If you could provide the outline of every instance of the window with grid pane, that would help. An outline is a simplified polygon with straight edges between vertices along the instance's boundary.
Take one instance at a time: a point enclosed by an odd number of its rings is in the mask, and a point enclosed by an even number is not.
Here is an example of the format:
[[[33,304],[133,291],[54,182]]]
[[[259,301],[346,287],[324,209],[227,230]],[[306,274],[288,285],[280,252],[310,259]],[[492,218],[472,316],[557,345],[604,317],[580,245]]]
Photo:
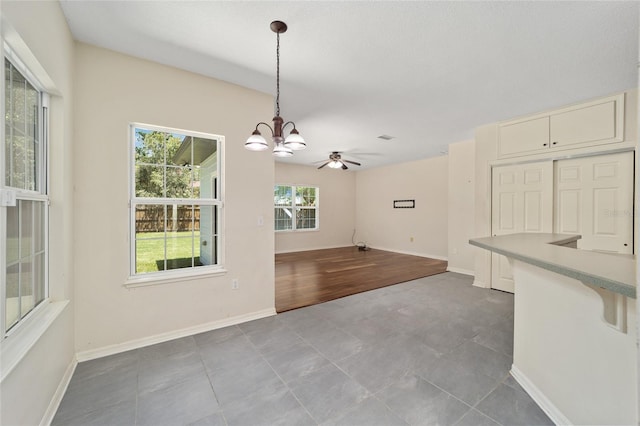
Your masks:
[[[47,264],[48,202],[45,179],[46,173],[45,155],[46,127],[46,108],[43,103],[47,95],[40,90],[6,57],[4,63],[4,113],[5,117],[3,161],[1,165],[3,178],[1,188],[6,193],[15,196],[15,202],[5,207],[4,220],[0,228],[3,239],[4,251],[4,275],[2,293],[3,304],[2,335],[16,325],[37,306],[47,298]]]
[[[132,245],[131,275],[162,273],[173,270],[209,267],[218,267],[221,262],[220,216],[222,206],[220,178],[221,163],[219,154],[223,137],[150,126],[133,125],[131,134],[133,155],[131,212]]]
[[[281,185],[274,185],[274,230],[279,231],[314,230],[318,229],[318,206],[319,188],[311,186]]]

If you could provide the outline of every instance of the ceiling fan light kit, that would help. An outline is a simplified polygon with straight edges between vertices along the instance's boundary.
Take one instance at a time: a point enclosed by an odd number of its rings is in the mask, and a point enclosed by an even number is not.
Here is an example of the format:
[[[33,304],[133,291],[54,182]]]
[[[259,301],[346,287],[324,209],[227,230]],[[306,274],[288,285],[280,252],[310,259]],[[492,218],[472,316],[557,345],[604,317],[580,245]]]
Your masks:
[[[269,128],[274,146],[273,151],[273,155],[279,157],[291,157],[294,150],[301,150],[306,148],[306,143],[298,131],[293,121],[285,122],[280,116],[280,106],[279,102],[280,94],[280,55],[279,51],[280,43],[280,34],[286,32],[287,26],[283,21],[273,21],[270,25],[271,30],[276,33],[277,37],[276,56],[277,67],[276,72],[276,116],[272,119],[273,127],[264,122],[258,123],[252,134],[247,140],[245,144],[245,148],[252,151],[263,151],[268,149],[269,145],[258,129],[261,124]],[[294,126],[286,138],[283,137],[283,131],[289,125]]]
[[[342,159],[340,152],[332,152],[329,156],[329,160],[324,163],[317,168],[321,169],[326,166],[330,168],[347,170],[348,168],[347,163],[359,166],[361,165],[360,163],[348,160]]]

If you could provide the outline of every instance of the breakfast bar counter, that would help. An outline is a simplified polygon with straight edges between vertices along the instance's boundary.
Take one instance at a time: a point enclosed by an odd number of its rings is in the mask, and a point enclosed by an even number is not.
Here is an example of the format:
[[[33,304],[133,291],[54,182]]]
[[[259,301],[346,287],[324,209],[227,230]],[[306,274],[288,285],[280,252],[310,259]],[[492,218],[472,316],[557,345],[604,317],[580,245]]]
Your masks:
[[[577,235],[526,233],[471,239],[470,244],[507,257],[512,267],[515,288],[514,301],[514,347],[512,375],[556,424],[638,424],[638,371],[636,320],[636,262],[634,256],[604,253],[576,249]]]
[[[540,233],[521,233],[500,236],[470,239],[470,244],[504,255],[509,258],[514,259],[594,285],[631,298],[636,298],[635,256],[620,254],[606,253],[584,250],[576,250],[575,244],[581,236],[575,235]]]

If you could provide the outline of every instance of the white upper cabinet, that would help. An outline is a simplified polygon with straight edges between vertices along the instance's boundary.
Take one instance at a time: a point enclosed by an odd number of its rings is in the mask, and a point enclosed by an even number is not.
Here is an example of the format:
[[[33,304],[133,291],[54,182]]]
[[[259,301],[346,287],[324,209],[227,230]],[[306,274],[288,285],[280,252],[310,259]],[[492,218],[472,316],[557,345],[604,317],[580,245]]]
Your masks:
[[[621,124],[623,120],[616,120],[616,100],[612,99],[604,102],[586,106],[550,116],[550,137],[552,146],[560,146],[601,141],[609,142],[622,141],[622,137],[617,141],[616,136],[622,133],[622,127],[618,132],[616,127],[617,121]]]
[[[526,120],[500,126],[499,133],[499,156],[523,155],[527,154],[545,149],[548,149],[549,141],[549,128],[550,122],[548,116],[534,119]]]
[[[619,142],[624,141],[624,94],[617,95],[545,113],[504,122],[499,124],[498,154],[500,158],[528,155],[553,150],[570,149]]]

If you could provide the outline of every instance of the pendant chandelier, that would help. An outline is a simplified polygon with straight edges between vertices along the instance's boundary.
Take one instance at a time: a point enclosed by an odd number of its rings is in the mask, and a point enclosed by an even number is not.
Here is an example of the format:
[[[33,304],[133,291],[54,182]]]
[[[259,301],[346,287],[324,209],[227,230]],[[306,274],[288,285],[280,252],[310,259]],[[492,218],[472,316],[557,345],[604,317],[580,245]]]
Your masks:
[[[273,128],[268,124],[264,122],[258,123],[252,134],[247,140],[245,144],[246,149],[254,151],[262,151],[268,149],[268,144],[265,138],[261,134],[258,128],[261,124],[267,126],[271,132],[271,136],[274,144],[273,155],[279,157],[289,157],[293,155],[293,150],[301,150],[306,148],[306,143],[297,130],[294,122],[290,121],[285,123],[280,116],[280,107],[279,103],[280,93],[280,34],[286,32],[287,26],[284,22],[278,21],[273,21],[270,25],[271,30],[276,33],[277,37],[276,56],[277,63],[276,74],[276,114],[273,120]],[[289,125],[294,126],[286,138],[283,137],[283,130]]]

